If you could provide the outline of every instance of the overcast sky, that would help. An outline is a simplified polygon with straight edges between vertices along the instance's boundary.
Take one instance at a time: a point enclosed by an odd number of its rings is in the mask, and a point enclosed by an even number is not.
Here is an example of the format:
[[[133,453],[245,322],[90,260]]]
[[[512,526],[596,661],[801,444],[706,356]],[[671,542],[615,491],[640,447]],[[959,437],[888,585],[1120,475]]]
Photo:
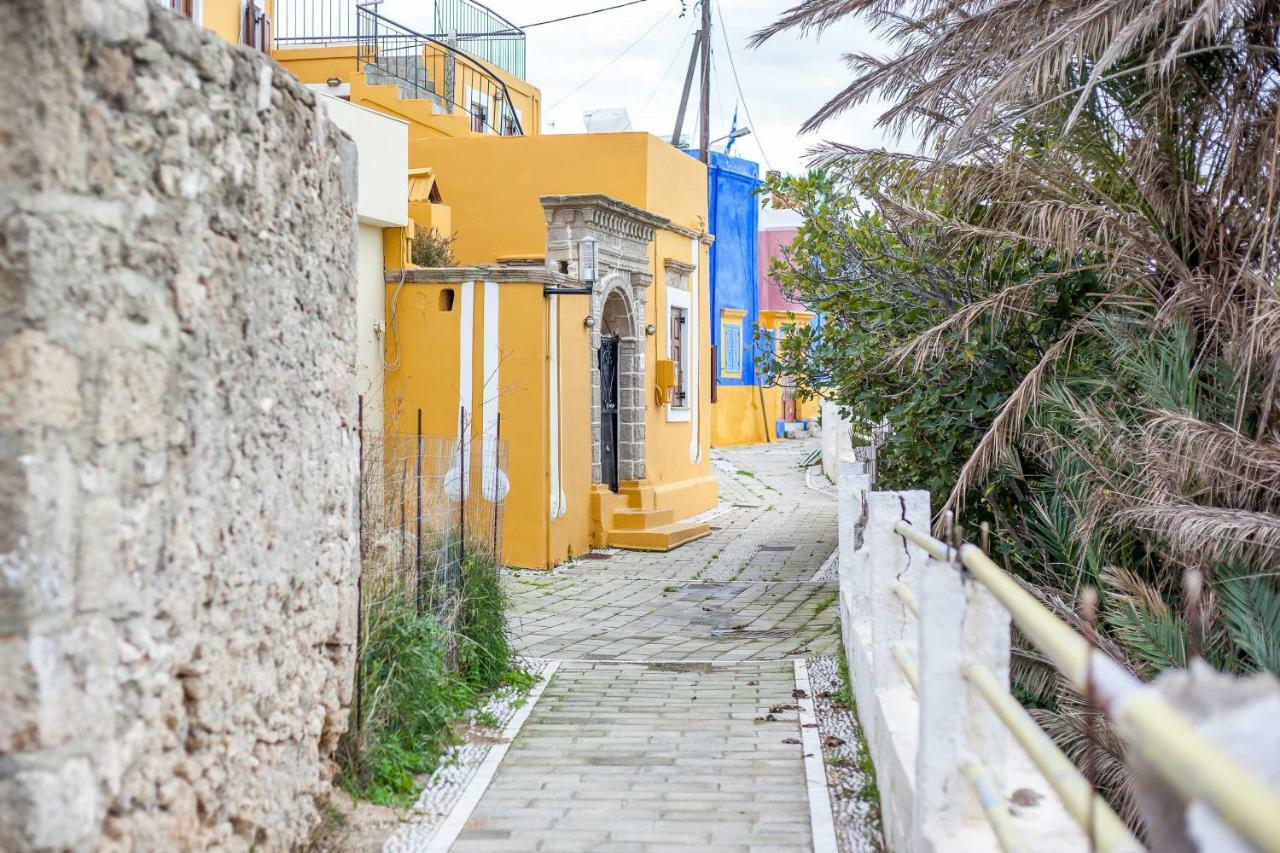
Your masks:
[[[879,108],[869,105],[830,122],[816,134],[799,135],[799,125],[850,79],[840,59],[843,53],[884,50],[861,23],[845,23],[829,30],[819,39],[785,33],[755,50],[746,45],[751,33],[772,21],[795,0],[713,0],[711,138],[727,135],[737,105],[739,126],[751,126],[752,134],[735,142],[734,153],[781,171],[803,171],[806,149],[825,138],[871,147],[894,146],[873,124]],[[647,0],[636,5],[582,18],[528,29],[526,78],[543,92],[543,133],[583,133],[583,112],[597,108],[618,107],[627,109],[634,127],[666,138],[671,134],[698,16],[696,2],[689,0],[683,18],[679,0]],[[624,0],[487,0],[489,6],[519,25],[614,5]],[[430,32],[430,0],[386,0],[384,15]],[[692,99],[684,133],[687,140],[693,133],[696,100]],[[735,66],[746,106],[732,75]]]

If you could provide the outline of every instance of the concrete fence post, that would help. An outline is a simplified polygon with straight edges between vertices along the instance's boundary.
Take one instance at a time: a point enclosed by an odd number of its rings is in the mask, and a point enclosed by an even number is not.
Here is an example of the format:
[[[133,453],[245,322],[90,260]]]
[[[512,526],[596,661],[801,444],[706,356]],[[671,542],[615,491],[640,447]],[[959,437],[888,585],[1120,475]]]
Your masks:
[[[1008,732],[983,698],[965,679],[965,669],[976,664],[989,669],[1000,683],[1008,684],[1010,652],[1010,614],[990,592],[957,562],[945,563],[930,560],[919,587],[920,709],[914,813],[916,851],[947,851],[963,824],[985,824],[982,807],[963,771],[966,764],[975,759],[982,763],[995,790],[1006,790]]]
[[[903,518],[927,529],[929,518],[929,495],[927,491],[899,492],[870,492],[867,496],[868,517],[864,535],[869,586],[867,599],[871,617],[870,684],[859,693],[860,717],[867,732],[880,789],[886,839],[891,850],[910,850],[912,839],[914,757],[903,746],[907,740],[913,740],[917,725],[917,704],[914,691],[894,655],[898,646],[907,660],[915,659],[917,631],[914,617],[893,591],[900,582],[913,590],[917,585],[914,577],[922,570],[926,555],[922,548],[908,543],[892,529]]]
[[[918,546],[908,543],[892,529],[903,518],[928,530],[929,516],[929,495],[927,491],[871,492],[868,496],[868,519],[864,540],[867,551],[868,606],[872,617],[872,668],[877,686],[882,690],[904,682],[905,677],[893,657],[893,647],[901,645],[914,654],[916,645],[916,632],[914,620],[894,593],[894,586],[901,582],[914,589],[914,576],[919,572],[926,555]]]
[[[1011,640],[1011,614],[995,596],[971,574],[965,572],[963,577],[966,600],[963,644],[966,655],[965,665],[977,664],[986,667],[1001,685],[1008,685],[1010,680]],[[1007,769],[1011,735],[979,692],[965,681],[966,736],[969,755],[980,759],[985,765],[993,787],[1001,791],[1007,790]],[[982,811],[974,796],[968,800],[971,809],[970,816],[976,818]]]
[[[869,710],[874,706],[868,703],[874,695],[875,685],[870,656],[871,634],[871,612],[868,599],[869,589],[867,552],[864,541],[867,518],[867,496],[870,490],[870,478],[863,472],[860,464],[846,459],[840,466],[837,500],[839,545],[839,593],[842,639],[849,671],[851,692],[861,709]],[[871,721],[875,715],[862,714],[866,721]],[[875,725],[872,721],[863,725]]]
[[[960,565],[930,559],[917,587],[920,612],[918,631],[919,650],[920,708],[913,825],[916,851],[942,851],[967,813],[966,803],[973,799],[961,770],[968,747],[966,740],[966,686],[963,674],[966,658],[966,585]]]

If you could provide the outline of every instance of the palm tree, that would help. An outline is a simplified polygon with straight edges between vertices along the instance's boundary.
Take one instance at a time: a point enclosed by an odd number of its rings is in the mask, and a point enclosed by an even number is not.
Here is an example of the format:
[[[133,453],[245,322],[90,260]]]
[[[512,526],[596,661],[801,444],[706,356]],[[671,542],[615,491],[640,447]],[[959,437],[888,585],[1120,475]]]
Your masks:
[[[1138,674],[1148,677],[1197,653],[1226,670],[1275,669],[1280,650],[1280,216],[1280,1],[1261,0],[804,0],[754,37],[757,44],[785,31],[818,32],[851,15],[865,20],[891,46],[888,57],[846,56],[853,78],[804,125],[807,131],[872,98],[888,101],[879,124],[896,134],[911,130],[922,143],[919,155],[869,151],[829,141],[812,152],[821,166],[879,171],[874,203],[897,227],[924,226],[960,247],[984,249],[994,264],[1009,248],[1048,255],[1097,274],[1102,286],[1011,393],[959,475],[947,507],[957,510],[966,494],[1026,456],[1048,471],[1022,519],[1004,532],[1025,575],[1047,603],[1074,620],[1083,585],[1099,587],[1104,647]],[[1125,777],[1118,741],[1081,723],[1080,702],[1049,681],[1031,655],[1020,669],[1022,690],[1073,756],[1101,749],[1113,791],[1123,800]],[[1043,282],[1032,278],[955,312],[898,354],[923,365],[951,335],[1030,310]],[[946,205],[918,206],[922,182]]]

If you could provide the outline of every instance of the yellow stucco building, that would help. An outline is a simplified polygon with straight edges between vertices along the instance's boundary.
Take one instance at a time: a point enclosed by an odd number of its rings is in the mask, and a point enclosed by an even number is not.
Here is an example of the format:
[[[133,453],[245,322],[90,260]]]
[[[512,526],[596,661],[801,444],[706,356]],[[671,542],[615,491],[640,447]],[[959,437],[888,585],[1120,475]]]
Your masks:
[[[717,483],[710,470],[710,350],[706,166],[658,139],[644,133],[540,135],[541,94],[521,78],[523,39],[516,54],[500,37],[482,43],[426,36],[384,17],[375,5],[286,0],[164,0],[233,41],[256,44],[311,88],[405,127],[407,167],[405,198],[405,225],[383,221],[381,247],[360,245],[365,255],[381,249],[383,311],[376,321],[361,316],[361,335],[377,334],[382,364],[376,364],[387,432],[412,434],[421,409],[425,435],[459,436],[486,448],[499,431],[508,448],[503,560],[513,566],[547,568],[599,545],[665,550],[706,534],[708,527],[687,519],[716,505]],[[454,236],[455,266],[420,268],[410,263],[410,242],[417,227]],[[338,110],[344,129],[360,113]]]

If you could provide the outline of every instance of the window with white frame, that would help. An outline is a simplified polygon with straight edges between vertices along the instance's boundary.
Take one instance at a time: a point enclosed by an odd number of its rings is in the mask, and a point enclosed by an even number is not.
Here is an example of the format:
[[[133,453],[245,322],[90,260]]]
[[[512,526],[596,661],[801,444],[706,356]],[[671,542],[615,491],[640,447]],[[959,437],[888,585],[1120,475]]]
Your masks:
[[[722,309],[721,315],[720,344],[720,371],[722,376],[734,378],[741,377],[743,369],[744,325],[745,311],[738,309]]]

